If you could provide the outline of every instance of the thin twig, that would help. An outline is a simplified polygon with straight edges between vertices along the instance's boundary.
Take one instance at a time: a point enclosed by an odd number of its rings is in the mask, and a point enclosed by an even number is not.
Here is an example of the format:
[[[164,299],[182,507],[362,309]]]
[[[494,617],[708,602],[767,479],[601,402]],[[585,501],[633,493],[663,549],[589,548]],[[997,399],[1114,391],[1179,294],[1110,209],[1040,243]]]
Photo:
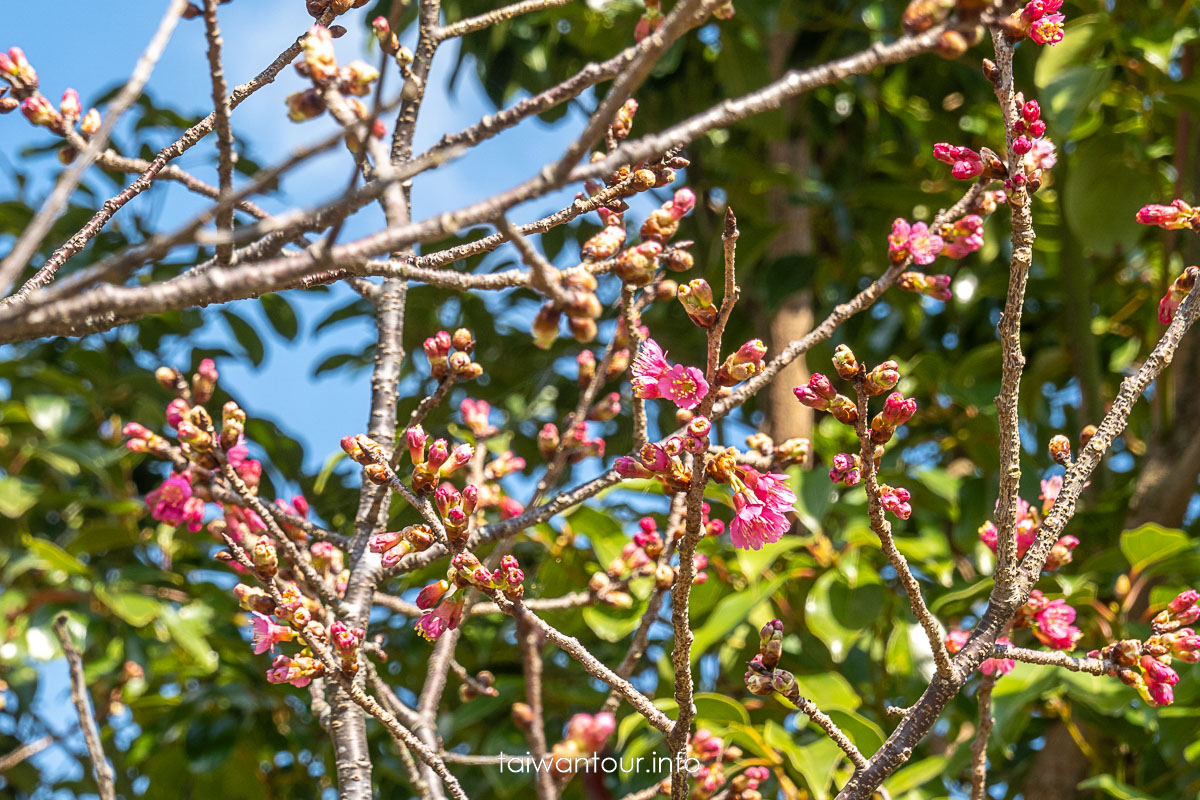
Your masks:
[[[871,440],[868,428],[868,395],[865,388],[864,368],[860,368],[860,373],[853,379],[857,396],[857,417],[855,427],[859,440],[863,476],[862,480],[868,500],[868,514],[871,527],[879,540],[883,551],[893,566],[908,596],[913,614],[924,630],[933,654],[938,674],[945,679],[950,678],[953,672],[950,659],[943,640],[943,630],[928,608],[924,600],[919,583],[911,571],[906,560],[896,547],[892,533],[891,523],[886,519],[880,496],[881,492],[874,462],[874,445]]]
[[[62,613],[55,621],[53,628],[69,664],[71,694],[81,725],[101,800],[115,800],[114,772],[106,757],[102,746],[100,733],[93,711],[83,667],[82,656],[75,644],[68,629],[68,616]]]
[[[212,88],[215,120],[214,124],[218,139],[218,175],[221,200],[227,200],[232,194],[234,140],[230,119],[231,110],[221,58],[222,39],[217,16],[218,0],[204,0],[204,17],[208,47],[207,52]],[[233,222],[233,210],[230,206],[219,211],[216,216],[216,227],[218,231],[227,230],[232,234]],[[219,264],[224,265],[231,263],[233,252],[233,244],[223,244],[217,246],[216,255]]]

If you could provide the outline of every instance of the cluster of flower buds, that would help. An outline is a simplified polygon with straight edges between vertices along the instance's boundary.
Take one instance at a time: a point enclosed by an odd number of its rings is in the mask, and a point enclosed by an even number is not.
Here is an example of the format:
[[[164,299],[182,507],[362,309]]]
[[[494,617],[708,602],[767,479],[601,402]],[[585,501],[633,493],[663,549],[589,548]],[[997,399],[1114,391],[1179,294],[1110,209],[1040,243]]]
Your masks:
[[[757,790],[770,776],[770,770],[762,766],[753,766],[730,778],[726,772],[727,766],[741,759],[743,754],[740,748],[727,742],[707,728],[698,728],[688,745],[687,757],[698,763],[700,767],[691,775],[692,783],[690,795],[702,800],[709,800],[718,796],[732,800],[761,800],[763,794]],[[660,793],[665,795],[670,793],[669,778],[660,786]]]
[[[547,460],[551,460],[556,452],[561,448],[565,451],[568,463],[574,464],[586,458],[596,457],[603,458],[605,451],[605,440],[601,437],[594,437],[589,434],[586,421],[579,421],[565,435],[561,435],[557,426],[553,423],[546,423],[540,430],[537,437],[537,446],[542,457]]]
[[[629,247],[617,254],[613,270],[625,283],[636,286],[645,286],[652,281],[667,244],[677,232],[681,221],[695,206],[696,196],[690,189],[684,188],[677,191],[673,197],[649,215],[640,228],[641,243]],[[681,242],[664,261],[669,269],[680,271],[690,269],[694,262],[686,248],[690,243]],[[634,175],[636,185],[640,173],[647,173],[643,178],[648,181],[655,177],[651,170],[639,170]],[[623,226],[623,221],[610,218],[606,222],[606,232],[614,226],[614,222]],[[610,242],[615,236],[607,235]],[[585,246],[585,256],[589,252]],[[594,247],[593,252],[601,252]]]
[[[497,570],[489,571],[470,551],[463,551],[453,556],[448,576],[453,584],[460,588],[473,587],[485,592],[501,591],[510,601],[520,599],[524,594],[523,580],[524,575],[516,558],[511,555],[504,555]]]
[[[605,422],[616,418],[621,412],[622,404],[619,392],[611,392],[595,402],[588,410],[585,418],[590,421]]]
[[[557,338],[561,320],[565,316],[568,329],[577,342],[586,343],[593,341],[598,333],[597,321],[603,309],[596,293],[598,281],[591,272],[584,270],[572,270],[560,273],[562,287],[568,299],[566,305],[561,307],[548,300],[543,304],[531,325],[535,346],[546,350]]]
[[[1009,36],[1018,41],[1029,38],[1039,45],[1055,45],[1064,39],[1063,25],[1066,17],[1057,11],[1063,6],[1063,0],[1030,0],[1023,7],[1001,21],[1001,27]]]
[[[445,331],[439,331],[435,336],[427,338],[423,344],[423,350],[429,362],[431,376],[440,381],[452,378],[459,380],[469,380],[477,378],[484,372],[482,366],[471,359],[476,343],[472,332],[465,328],[459,328],[452,335]]]
[[[128,422],[122,428],[123,435],[128,437],[125,446],[129,451],[149,453],[161,458],[165,458],[169,456],[170,443],[163,437],[151,431],[142,424],[135,422]]]
[[[403,73],[407,73],[408,69],[414,60],[414,55],[408,47],[400,45],[397,35],[390,27],[388,20],[382,16],[378,16],[372,22],[372,30],[383,52],[393,56]]]
[[[977,152],[970,148],[942,142],[934,144],[933,154],[936,159],[952,166],[951,175],[958,180],[973,180],[977,178],[998,179],[1002,180],[1008,178],[1007,168],[996,153],[986,147]]]
[[[276,618],[289,622],[298,630],[303,630],[313,618],[314,612],[323,613],[319,604],[303,594],[295,583],[290,581],[283,584],[280,590],[282,602],[277,605],[274,612]]]
[[[0,77],[13,87],[14,91],[23,95],[27,95],[37,90],[39,83],[37,72],[30,63],[22,49],[14,46],[6,52],[0,52]],[[16,106],[8,105],[5,114]]]
[[[664,550],[664,543],[655,520],[649,516],[639,520],[639,528],[631,541],[625,544],[620,555],[607,566],[606,572],[594,574],[589,587],[600,595],[604,601],[612,605],[624,606],[624,602],[631,602],[628,596],[615,598],[610,596],[621,590],[615,588],[613,581],[625,581],[634,577],[654,576],[658,589],[668,589],[673,585],[676,573],[672,565],[657,563]],[[710,506],[704,502],[701,514],[701,536],[719,536],[724,530],[724,523],[709,518]],[[708,558],[702,554],[695,554],[693,558],[693,584],[699,585],[707,581]]]
[[[806,462],[811,454],[811,440],[800,437],[790,438],[777,445],[766,433],[757,432],[746,436],[746,444],[749,449],[757,452],[770,459],[772,466],[777,468]]]
[[[968,255],[979,250],[984,245],[984,222],[983,217],[977,214],[967,214],[953,222],[942,225],[937,232],[944,242],[944,246],[941,255],[955,259],[963,259]],[[948,289],[949,278],[945,278]]]
[[[1040,106],[1036,100],[1022,101],[1023,97],[1019,92],[1016,97],[1019,113],[1012,126],[1012,133],[1014,137],[1012,148],[1015,153],[1023,156],[1033,150],[1035,140],[1042,139],[1046,132],[1046,124],[1041,118]]]
[[[877,445],[883,445],[890,441],[895,434],[897,428],[907,423],[915,414],[917,407],[916,400],[912,398],[906,398],[899,392],[894,392],[885,399],[883,410],[871,419],[870,432],[871,441]]]
[[[1195,590],[1186,590],[1175,597],[1164,610],[1154,617],[1151,624],[1152,630],[1155,634],[1162,634],[1177,631],[1183,626],[1190,625],[1200,620],[1200,593]]]
[[[466,485],[461,493],[449,481],[440,484],[434,494],[434,504],[440,515],[445,528],[448,541],[453,545],[464,545],[469,535],[468,529],[471,516],[477,507],[479,492],[477,487],[470,484]]]
[[[584,714],[574,714],[568,722],[565,739],[553,745],[549,757],[551,768],[561,778],[573,773],[579,759],[588,757],[603,750],[609,738],[616,729],[616,722],[613,713],[602,712],[594,715]],[[518,709],[514,705],[514,718]]]
[[[388,568],[396,565],[406,555],[428,549],[435,541],[432,531],[428,525],[415,524],[396,531],[382,532],[371,536],[368,543],[371,552],[382,554],[382,564]]]
[[[414,465],[412,477],[412,489],[416,494],[426,496],[434,493],[439,489],[439,480],[450,476],[459,469],[467,465],[474,456],[475,448],[469,444],[460,444],[451,448],[445,439],[435,439],[426,451],[428,436],[419,424],[407,430],[405,436],[408,454]]]
[[[78,122],[84,139],[88,139],[99,130],[101,123],[100,113],[93,107],[84,115],[78,92],[72,88],[65,89],[60,103],[56,107],[54,103],[38,91],[38,75],[21,48],[13,47],[6,52],[0,52],[0,77],[9,85],[0,87],[0,114],[10,113],[18,108],[31,124],[45,128],[62,137],[71,137]],[[58,157],[64,163],[71,163],[78,154],[77,148],[71,143],[59,149]],[[7,95],[11,86],[12,96]]]
[[[1041,591],[1035,589],[1031,593],[1027,603],[1019,609],[1015,618],[1014,627],[1030,627],[1037,638],[1044,644],[1056,650],[1072,650],[1083,635],[1081,630],[1073,624],[1077,615],[1076,609],[1068,604],[1062,599],[1048,600]]]
[[[267,617],[275,614],[276,605],[273,600],[263,589],[240,583],[234,586],[232,592],[240,607],[244,610]]]
[[[343,551],[336,547],[331,542],[312,542],[310,547],[311,561],[312,566],[327,582],[332,583],[338,596],[344,596],[349,580],[349,573]]]
[[[992,675],[1003,676],[1015,670],[1016,663],[1014,659],[988,658],[982,662],[979,668],[984,675]],[[957,654],[968,641],[970,637],[970,632],[963,630],[953,630],[946,636],[945,641],[947,652],[951,655]],[[996,641],[998,645],[1011,646],[1012,642],[1006,637],[999,637]]]
[[[775,619],[764,625],[760,632],[760,652],[753,657],[744,676],[745,684],[750,692],[758,696],[768,696],[777,692],[794,704],[799,704],[800,699],[799,686],[791,672],[778,667],[783,645],[783,624],[781,620]]]
[[[906,271],[898,277],[898,286],[902,290],[924,295],[942,302],[949,301],[953,296],[950,288],[952,280],[950,275],[944,274],[929,275],[915,271]]]
[[[641,345],[632,366],[632,384],[634,396],[644,399],[666,398],[680,408],[690,410],[698,406],[707,394],[710,388],[702,371],[697,368],[680,364],[672,365],[666,360],[666,354],[654,339],[647,338]]]
[[[1172,321],[1177,310],[1185,298],[1195,286],[1200,275],[1200,268],[1191,266],[1178,276],[1160,301],[1158,315],[1159,321],[1165,325],[1169,325]]]
[[[944,248],[944,242],[941,236],[931,231],[926,223],[922,222],[911,224],[903,218],[898,218],[893,222],[892,231],[888,238],[889,256],[892,263],[899,264],[904,263],[910,259],[918,265],[927,265],[933,262]]]
[[[857,408],[853,400],[837,392],[829,379],[821,373],[812,373],[807,385],[794,387],[793,392],[801,404],[816,410],[828,411],[840,422],[847,425],[854,425],[858,418]]]
[[[1090,658],[1101,657],[1117,665],[1117,676],[1125,684],[1135,689],[1146,702],[1155,706],[1171,705],[1174,701],[1174,686],[1179,682],[1179,675],[1171,666],[1175,658],[1187,663],[1200,663],[1200,636],[1191,628],[1182,627],[1200,619],[1199,592],[1188,590],[1179,594],[1152,622],[1152,635],[1144,641],[1129,639],[1111,643],[1101,650],[1089,653]]]
[[[672,436],[661,445],[651,442],[642,447],[636,458],[624,456],[617,459],[613,467],[621,477],[627,479],[657,478],[668,492],[686,491],[691,484],[692,470],[683,462],[682,455],[690,446],[694,452],[705,452],[708,446],[707,440],[690,433],[686,437]],[[697,417],[700,422],[697,426],[698,430],[708,423],[707,418]]]
[[[752,339],[745,343],[726,358],[716,373],[714,381],[717,386],[724,387],[731,387],[762,373],[766,368],[764,359],[767,352],[767,347],[761,339]]]
[[[380,75],[377,69],[359,59],[339,68],[333,44],[336,34],[345,30],[337,26],[333,29],[317,24],[311,27],[301,41],[303,48],[303,58],[295,63],[295,68],[301,76],[312,81],[313,87],[290,95],[285,99],[289,119],[295,123],[317,118],[327,110],[327,88],[335,89],[339,95],[339,103],[343,105],[350,117],[360,122],[370,120],[373,114],[359,98],[369,95]],[[386,127],[382,120],[375,119],[370,132],[377,140],[386,136]],[[357,152],[360,146],[358,141],[347,134],[346,143],[351,152]]]
[[[899,487],[892,487],[886,484],[879,484],[879,490],[880,502],[884,510],[893,514],[903,520],[908,520],[913,510],[910,503],[911,496],[909,490]]]
[[[1146,205],[1137,212],[1136,219],[1140,224],[1157,226],[1167,230],[1175,230],[1188,229],[1200,233],[1200,208],[1194,208],[1181,199],[1177,199],[1170,205]]]
[[[358,671],[358,653],[365,636],[364,628],[357,627],[350,627],[340,620],[336,620],[329,625],[328,635],[334,651],[341,658],[343,674],[352,675]]]
[[[325,673],[324,665],[311,655],[302,654],[292,657],[282,654],[276,656],[271,668],[267,673],[267,681],[275,684],[288,683],[299,688],[306,687],[312,679],[322,677]]]
[[[858,454],[840,453],[834,456],[829,474],[830,479],[834,484],[841,483],[848,488],[855,486],[861,481],[862,473],[862,459]]]

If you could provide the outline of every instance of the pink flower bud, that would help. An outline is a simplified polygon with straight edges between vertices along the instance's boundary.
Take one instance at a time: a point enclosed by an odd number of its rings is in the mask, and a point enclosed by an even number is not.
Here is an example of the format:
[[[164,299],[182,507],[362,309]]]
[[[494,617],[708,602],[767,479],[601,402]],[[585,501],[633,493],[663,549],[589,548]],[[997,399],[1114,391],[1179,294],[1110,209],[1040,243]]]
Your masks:
[[[652,477],[654,473],[644,467],[641,463],[630,457],[626,456],[617,458],[614,467],[615,471],[624,479],[639,479]]]
[[[68,88],[64,93],[60,105],[60,110],[63,116],[68,118],[73,121],[78,119],[82,110],[79,96],[77,91],[72,88]]]
[[[670,214],[677,220],[691,212],[695,205],[696,201],[696,197],[693,191],[687,188],[682,188],[675,193],[671,207]]]
[[[446,463],[450,455],[448,444],[446,440],[438,438],[430,445],[427,457],[427,462],[430,468],[436,470]]]
[[[1200,592],[1194,589],[1190,589],[1182,592],[1175,597],[1168,605],[1168,609],[1174,614],[1179,614],[1197,603],[1200,598]]]
[[[437,605],[441,600],[450,590],[450,585],[448,581],[444,580],[440,580],[424,587],[419,593],[416,600],[416,604],[421,610],[429,609]]]
[[[882,415],[885,422],[892,426],[898,426],[907,423],[915,413],[917,406],[915,399],[905,399],[901,393],[895,391],[886,399]]]
[[[1013,149],[1016,154],[1023,155],[1029,152],[1032,148],[1032,142],[1027,136],[1022,135],[1013,140]]]
[[[1023,105],[1021,109],[1022,118],[1027,122],[1031,124],[1040,118],[1040,106],[1036,100],[1030,100]]]

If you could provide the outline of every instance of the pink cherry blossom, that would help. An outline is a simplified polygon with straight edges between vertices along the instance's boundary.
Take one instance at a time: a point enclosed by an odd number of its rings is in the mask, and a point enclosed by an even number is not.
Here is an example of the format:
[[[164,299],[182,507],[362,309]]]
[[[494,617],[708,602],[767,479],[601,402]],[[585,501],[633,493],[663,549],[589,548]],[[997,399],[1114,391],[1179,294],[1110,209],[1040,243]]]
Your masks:
[[[660,396],[669,399],[679,407],[685,409],[695,408],[709,392],[709,386],[702,372],[698,368],[676,364],[670,368],[659,377],[657,388]]]
[[[281,642],[289,642],[294,639],[295,633],[292,628],[275,623],[269,618],[254,611],[252,623],[252,645],[255,654],[261,654],[270,650],[274,650],[275,645]]]
[[[730,525],[731,541],[735,548],[758,550],[765,544],[777,542],[790,528],[787,518],[773,507],[765,505],[752,492],[744,491],[734,495],[735,516]]]
[[[1060,598],[1050,602],[1034,616],[1034,633],[1040,641],[1056,650],[1072,650],[1082,635],[1082,631],[1072,624],[1076,617],[1076,610]]]
[[[423,615],[416,621],[415,628],[420,635],[429,641],[435,641],[448,630],[456,629],[461,622],[464,606],[464,602],[460,599],[456,601],[450,600],[443,600],[434,610]]]

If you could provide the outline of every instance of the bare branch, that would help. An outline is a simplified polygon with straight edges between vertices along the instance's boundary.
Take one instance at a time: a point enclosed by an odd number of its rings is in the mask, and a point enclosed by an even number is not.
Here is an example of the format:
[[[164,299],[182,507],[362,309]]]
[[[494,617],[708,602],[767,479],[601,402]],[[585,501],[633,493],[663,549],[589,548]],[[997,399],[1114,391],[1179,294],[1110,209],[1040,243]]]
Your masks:
[[[52,628],[60,642],[69,665],[71,694],[81,725],[101,800],[115,800],[114,772],[103,751],[100,734],[92,708],[83,667],[82,656],[75,644],[68,629],[68,617],[62,613],[57,618]]]

